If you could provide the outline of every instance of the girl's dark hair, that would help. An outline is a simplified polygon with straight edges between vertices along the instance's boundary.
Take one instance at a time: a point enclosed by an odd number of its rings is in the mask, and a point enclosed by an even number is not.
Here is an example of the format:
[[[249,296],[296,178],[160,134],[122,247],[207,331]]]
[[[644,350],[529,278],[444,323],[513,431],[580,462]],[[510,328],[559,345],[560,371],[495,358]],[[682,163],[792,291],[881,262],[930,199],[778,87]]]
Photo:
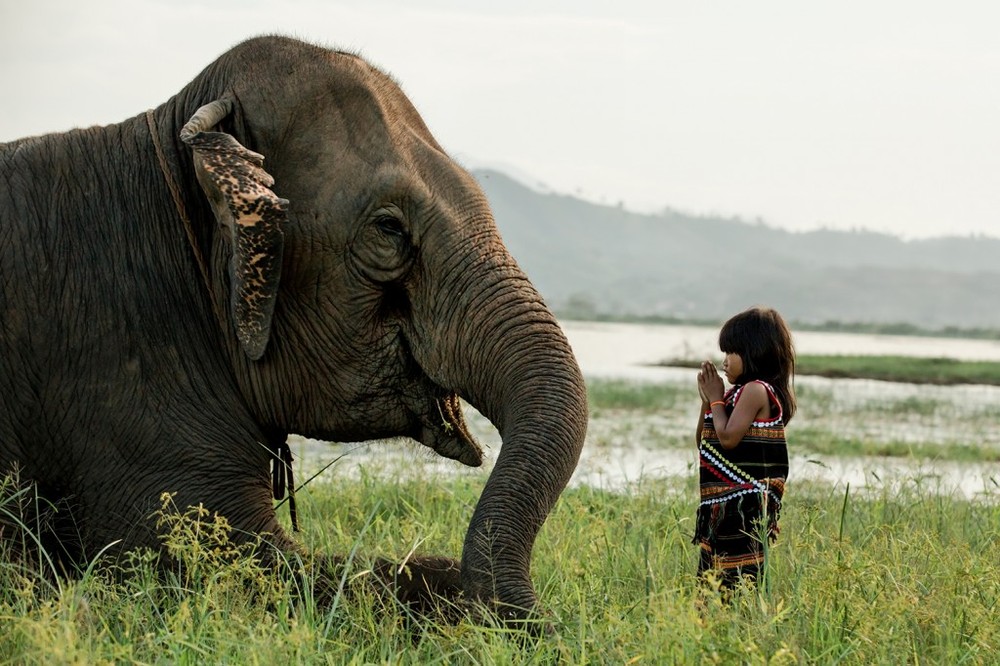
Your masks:
[[[735,380],[738,385],[760,379],[773,387],[782,406],[785,422],[790,421],[796,410],[796,402],[792,383],[795,369],[795,355],[790,331],[780,314],[772,308],[754,307],[735,315],[724,324],[719,335],[720,351],[738,354],[743,361],[743,374]]]

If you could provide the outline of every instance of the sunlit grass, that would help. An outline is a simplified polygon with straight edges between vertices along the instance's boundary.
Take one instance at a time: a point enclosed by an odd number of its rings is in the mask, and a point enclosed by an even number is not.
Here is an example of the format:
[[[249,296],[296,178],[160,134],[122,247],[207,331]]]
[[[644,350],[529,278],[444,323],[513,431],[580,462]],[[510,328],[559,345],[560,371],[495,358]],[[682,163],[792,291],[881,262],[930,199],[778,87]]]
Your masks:
[[[645,383],[619,379],[593,379],[588,381],[588,400],[592,412],[600,412],[604,410],[626,410],[651,411],[674,410],[680,408],[689,408],[692,401],[691,389],[678,384],[666,383]],[[696,392],[693,399],[697,399]]]
[[[287,578],[274,577],[250,557],[229,558],[221,529],[192,528],[191,513],[172,524],[174,554],[195,563],[184,576],[156,576],[149,556],[140,554],[124,563],[124,578],[99,567],[58,589],[47,588],[9,562],[0,571],[0,660],[4,663],[394,663],[415,664],[836,663],[859,664],[934,663],[991,663],[1000,648],[1000,627],[995,621],[1000,602],[999,503],[972,503],[938,492],[867,490],[792,482],[787,491],[780,538],[771,551],[767,581],[759,591],[743,590],[730,606],[722,606],[694,583],[695,549],[690,540],[696,490],[693,483],[648,482],[618,494],[577,487],[565,493],[538,538],[532,576],[554,632],[536,639],[517,639],[498,627],[474,625],[409,627],[396,613],[380,613],[372,599],[345,599],[335,608],[319,608]],[[359,572],[373,553],[399,558],[417,546],[417,552],[456,555],[483,479],[475,475],[465,480],[375,477],[312,485],[300,497],[306,541],[311,547],[357,553]]]
[[[646,478],[615,493],[581,486],[568,489],[543,528],[536,545],[532,576],[553,631],[538,638],[517,638],[501,627],[464,622],[456,626],[408,623],[398,611],[365,594],[338,595],[331,604],[318,605],[310,593],[310,567],[293,557],[273,571],[227,541],[228,523],[197,508],[174,507],[162,524],[170,553],[183,566],[167,575],[157,574],[152,553],[138,552],[112,566],[98,558],[75,580],[53,579],[46,558],[27,563],[9,558],[15,532],[30,547],[30,524],[11,531],[31,493],[8,483],[0,491],[0,663],[235,663],[570,664],[685,663],[993,664],[1000,647],[1000,559],[1000,487],[986,487],[974,502],[959,497],[930,475],[883,482],[874,474],[865,490],[805,481],[793,472],[766,578],[759,590],[744,590],[725,607],[694,582],[695,548],[690,542],[696,495],[694,472],[679,479]],[[410,553],[457,556],[487,472],[469,469],[456,476],[429,475],[419,454],[407,467],[363,467],[357,475],[334,469],[298,493],[302,542],[310,553],[351,554],[349,580],[362,579],[373,556],[398,560]],[[853,393],[804,382],[797,386],[800,410],[788,433],[793,454],[839,457],[883,456],[916,461],[996,462],[1000,407],[930,390]],[[627,444],[692,451],[698,399],[693,383],[646,384],[621,380],[589,380],[591,422],[587,445],[613,454]]]

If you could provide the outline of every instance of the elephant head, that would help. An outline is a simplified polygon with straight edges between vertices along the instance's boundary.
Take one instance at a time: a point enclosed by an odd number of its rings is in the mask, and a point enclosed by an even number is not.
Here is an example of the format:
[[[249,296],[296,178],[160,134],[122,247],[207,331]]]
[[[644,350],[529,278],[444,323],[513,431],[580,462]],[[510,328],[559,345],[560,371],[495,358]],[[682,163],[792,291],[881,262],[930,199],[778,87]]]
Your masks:
[[[474,406],[496,426],[504,443],[467,529],[460,576],[465,595],[500,605],[517,617],[531,611],[537,602],[529,576],[531,554],[538,531],[574,471],[585,436],[587,416],[584,380],[557,321],[502,243],[485,196],[473,178],[445,153],[395,82],[359,57],[272,36],[243,43],[214,65],[176,99],[187,120],[180,135],[190,154],[204,198],[191,217],[209,234],[211,286],[226,330],[227,352],[254,418],[264,429],[342,442],[405,435],[467,465],[480,465],[483,453],[464,425],[459,397]]]

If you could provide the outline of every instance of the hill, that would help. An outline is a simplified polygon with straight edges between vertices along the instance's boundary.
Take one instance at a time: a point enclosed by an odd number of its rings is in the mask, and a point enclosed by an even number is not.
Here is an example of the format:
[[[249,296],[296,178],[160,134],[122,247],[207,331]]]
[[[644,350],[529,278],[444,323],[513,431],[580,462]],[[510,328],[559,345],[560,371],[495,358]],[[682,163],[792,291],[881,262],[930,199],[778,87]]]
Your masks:
[[[571,196],[536,191],[497,171],[482,169],[473,172],[485,190],[508,248],[554,310],[564,316],[656,316],[719,321],[752,304],[763,303],[776,307],[788,318],[801,323],[852,322],[879,324],[903,323],[927,329],[1000,328],[1000,239],[982,236],[908,240],[869,231],[831,231],[791,232],[737,219],[686,215],[670,209],[654,216],[586,202]]]

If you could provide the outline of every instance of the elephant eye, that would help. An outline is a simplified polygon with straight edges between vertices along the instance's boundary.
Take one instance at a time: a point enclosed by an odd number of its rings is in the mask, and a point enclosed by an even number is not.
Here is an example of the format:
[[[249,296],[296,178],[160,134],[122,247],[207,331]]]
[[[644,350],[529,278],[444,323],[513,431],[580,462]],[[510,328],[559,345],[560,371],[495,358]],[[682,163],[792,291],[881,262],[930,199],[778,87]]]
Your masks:
[[[403,237],[405,233],[401,221],[397,218],[391,215],[381,215],[375,219],[374,223],[381,232],[389,236],[398,237]]]
[[[415,252],[406,217],[400,209],[393,205],[387,205],[374,211],[358,228],[359,234],[351,249],[362,269],[374,282],[383,284],[399,279],[408,269],[412,262]]]

